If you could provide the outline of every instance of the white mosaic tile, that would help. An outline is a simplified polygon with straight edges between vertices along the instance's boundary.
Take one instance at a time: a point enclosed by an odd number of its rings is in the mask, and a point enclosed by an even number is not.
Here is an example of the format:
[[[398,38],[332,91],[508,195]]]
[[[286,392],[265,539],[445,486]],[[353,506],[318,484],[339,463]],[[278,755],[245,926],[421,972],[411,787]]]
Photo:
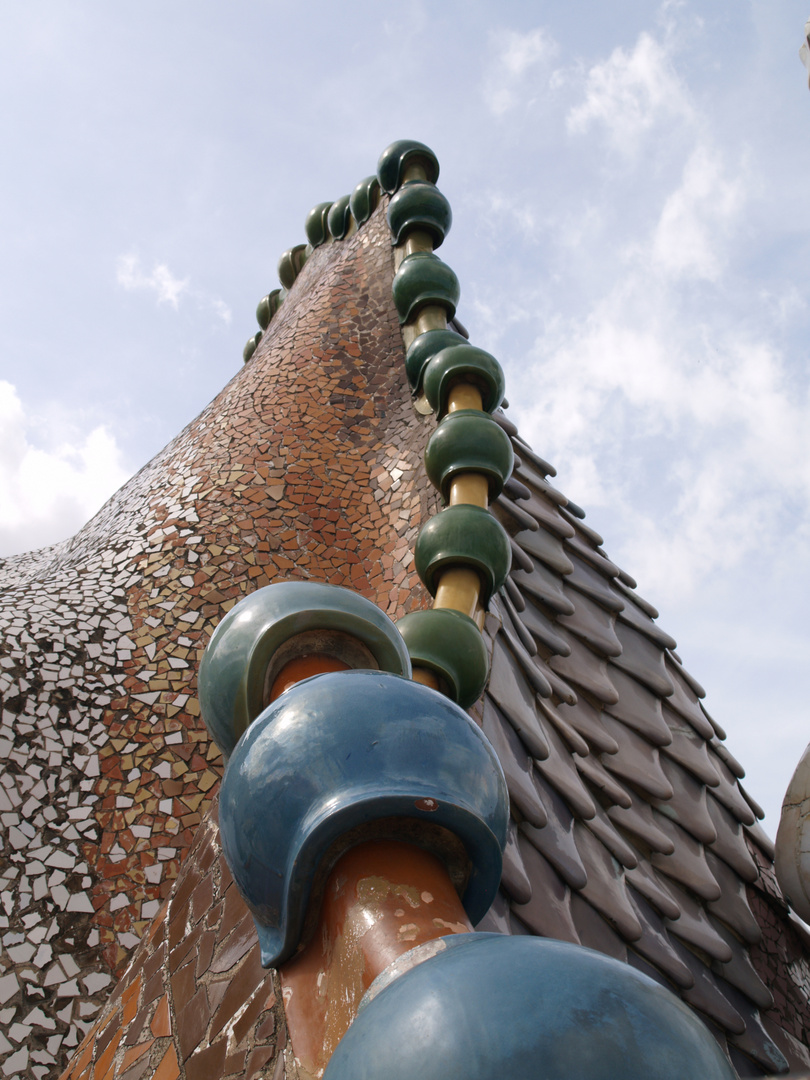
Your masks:
[[[29,1051],[25,1047],[8,1056],[2,1066],[3,1075],[10,1078],[16,1070],[25,1070],[29,1062]]]
[[[19,983],[15,973],[10,973],[0,977],[0,1004],[4,1004],[19,991]]]

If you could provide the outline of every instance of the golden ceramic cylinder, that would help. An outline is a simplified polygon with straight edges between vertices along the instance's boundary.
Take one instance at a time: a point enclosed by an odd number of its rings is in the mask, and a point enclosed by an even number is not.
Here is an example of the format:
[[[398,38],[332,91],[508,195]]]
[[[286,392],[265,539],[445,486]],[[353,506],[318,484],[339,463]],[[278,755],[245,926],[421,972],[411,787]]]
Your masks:
[[[420,252],[433,252],[433,241],[431,235],[427,232],[421,229],[414,229],[407,234],[403,246],[405,256]]]
[[[427,173],[422,163],[419,160],[408,163],[404,171],[402,183],[405,183],[416,180],[423,181],[427,180]]]
[[[484,508],[488,506],[489,483],[487,477],[479,473],[471,472],[461,472],[450,481],[449,498],[449,505],[468,504]]]
[[[412,670],[412,680],[435,690],[439,690],[439,680],[437,675],[432,671],[428,669],[415,666]]]
[[[479,602],[481,584],[479,576],[476,571],[464,566],[448,568],[443,572],[435,595],[434,608],[450,608],[458,611],[474,619]]]
[[[419,312],[415,321],[415,326],[419,334],[435,329],[447,329],[447,313],[445,308],[439,305],[428,305],[423,308]]]
[[[483,410],[483,401],[480,389],[475,385],[464,382],[458,382],[450,388],[448,396],[448,413],[466,409]]]
[[[429,233],[421,229],[412,229],[394,250],[395,270],[398,270],[403,260],[408,256],[415,253],[433,251],[433,239]]]
[[[430,330],[447,328],[447,313],[445,308],[439,305],[427,305],[419,311],[416,318],[413,322],[402,327],[403,342],[406,350],[410,347],[415,338]]]

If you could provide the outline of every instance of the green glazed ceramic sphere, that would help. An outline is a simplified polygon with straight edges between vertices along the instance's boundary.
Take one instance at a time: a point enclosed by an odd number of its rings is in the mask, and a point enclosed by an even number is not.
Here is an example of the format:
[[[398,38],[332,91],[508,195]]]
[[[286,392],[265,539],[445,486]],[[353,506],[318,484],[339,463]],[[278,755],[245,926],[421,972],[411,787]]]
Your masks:
[[[260,330],[246,342],[243,351],[243,360],[245,364],[250,360],[255,352],[262,337],[262,333]]]
[[[392,198],[387,211],[387,219],[392,235],[392,245],[400,244],[409,231],[418,229],[428,233],[431,237],[434,248],[439,247],[450,229],[452,222],[452,212],[448,200],[434,185],[423,181],[410,181],[401,186]]]
[[[392,195],[403,182],[404,174],[409,165],[418,162],[424,170],[428,181],[434,184],[439,178],[439,163],[433,151],[423,143],[411,140],[400,140],[389,145],[383,152],[378,161],[377,174],[382,189]]]
[[[417,392],[421,389],[424,369],[433,356],[449,345],[464,345],[469,344],[466,338],[450,328],[429,330],[417,336],[408,349],[406,356],[406,371],[412,391]]]
[[[412,666],[428,669],[440,678],[442,690],[463,709],[470,708],[479,698],[485,686],[489,671],[489,661],[483,637],[474,621],[462,613],[451,609],[430,609],[410,613],[402,617],[396,625],[403,637],[411,659]]]
[[[421,579],[430,593],[435,596],[442,570],[460,565],[476,570],[481,580],[481,603],[485,608],[491,596],[502,587],[511,567],[511,547],[508,536],[500,523],[485,508],[461,504],[447,508],[428,520],[418,535],[414,552],[415,566]]]
[[[490,354],[474,346],[460,346],[450,345],[432,357],[425,367],[423,375],[423,390],[431,407],[440,419],[447,412],[449,390],[455,382],[468,382],[480,387],[484,411],[492,413],[501,403],[506,389],[503,371],[498,361]]]
[[[477,410],[458,410],[445,416],[430,438],[425,453],[426,472],[431,482],[441,493],[445,501],[449,501],[449,490],[452,480],[462,473],[471,472],[486,476],[488,481],[490,502],[499,496],[514,467],[514,454],[509,437],[488,413]]]
[[[328,214],[333,203],[323,202],[315,206],[308,214],[305,223],[305,232],[310,245],[314,249],[323,244],[328,239]]]
[[[339,240],[344,238],[349,230],[351,223],[350,198],[347,194],[332,204],[327,217],[327,222],[329,233],[334,239]]]
[[[399,316],[400,324],[408,323],[416,316],[421,308],[428,305],[438,305],[446,310],[448,318],[453,318],[460,296],[460,288],[458,280],[452,269],[431,252],[416,252],[405,257],[395,275],[392,284],[393,297]]]
[[[369,176],[357,184],[350,197],[350,207],[352,215],[359,226],[366,222],[378,205],[380,196],[380,185],[376,176]]]

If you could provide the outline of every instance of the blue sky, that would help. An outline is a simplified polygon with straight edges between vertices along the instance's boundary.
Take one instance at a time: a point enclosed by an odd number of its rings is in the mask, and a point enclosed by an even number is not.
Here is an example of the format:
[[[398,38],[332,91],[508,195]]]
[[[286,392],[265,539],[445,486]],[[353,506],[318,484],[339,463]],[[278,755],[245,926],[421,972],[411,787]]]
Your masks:
[[[765,807],[772,835],[784,786],[810,734],[807,705],[810,520],[809,254],[810,96],[798,53],[809,8],[798,2],[634,2],[376,4],[147,2],[136,6],[41,2],[0,7],[0,129],[5,161],[0,184],[0,556],[65,538],[207,403],[239,367],[258,299],[275,285],[280,252],[304,239],[303,221],[312,204],[348,193],[394,137],[415,137],[435,148],[456,221],[441,253],[462,281],[460,315],[474,342],[495,351],[506,371],[511,413],[539,453],[556,463],[560,488],[586,509],[609,554],[636,577],[688,667],[708,689],[707,707],[729,732],[729,746],[748,769],[747,786]]]

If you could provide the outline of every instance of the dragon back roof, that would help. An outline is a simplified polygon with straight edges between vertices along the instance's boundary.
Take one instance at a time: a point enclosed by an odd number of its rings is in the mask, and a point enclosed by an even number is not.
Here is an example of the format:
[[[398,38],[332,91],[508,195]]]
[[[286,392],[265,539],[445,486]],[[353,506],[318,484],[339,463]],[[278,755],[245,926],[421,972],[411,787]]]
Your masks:
[[[260,967],[255,930],[219,849],[216,797],[223,763],[200,718],[195,679],[202,651],[219,619],[243,597],[276,580],[311,580],[352,588],[396,619],[430,604],[412,555],[421,527],[440,509],[440,494],[426,479],[423,460],[442,395],[461,353],[491,397],[491,415],[511,445],[514,467],[490,508],[511,546],[511,568],[488,604],[483,630],[491,667],[485,691],[469,712],[498,754],[512,804],[500,891],[478,930],[553,938],[589,947],[632,966],[673,991],[704,1019],[741,1077],[808,1068],[810,968],[805,930],[789,912],[773,872],[773,845],[756,823],[762,812],[740,783],[744,771],[725,746],[725,733],[703,706],[704,691],[687,670],[632,577],[611,560],[581,509],[550,482],[555,474],[498,406],[503,390],[455,317],[459,281],[434,252],[452,221],[431,152],[420,143],[401,143],[346,199],[318,205],[306,220],[307,241],[283,253],[277,287],[262,298],[240,370],[210,405],[67,542],[0,564],[2,745],[3,941],[0,1005],[9,1037],[0,1036],[3,1073],[70,1080],[295,1075],[278,978]],[[446,368],[426,378],[416,342],[438,333]],[[407,254],[395,245],[407,229],[429,239]]]

